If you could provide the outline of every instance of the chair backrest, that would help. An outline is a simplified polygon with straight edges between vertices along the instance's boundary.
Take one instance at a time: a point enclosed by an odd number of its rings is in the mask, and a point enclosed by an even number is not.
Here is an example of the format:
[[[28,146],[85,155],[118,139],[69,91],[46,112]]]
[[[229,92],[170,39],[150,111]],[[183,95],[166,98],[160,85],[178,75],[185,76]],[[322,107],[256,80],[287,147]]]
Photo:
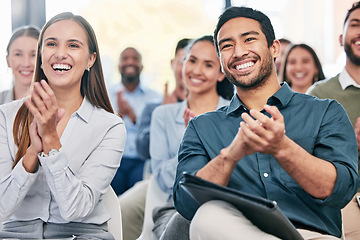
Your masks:
[[[118,197],[110,185],[107,191],[104,195],[102,200],[106,208],[109,212],[111,216],[111,218],[108,222],[108,226],[109,232],[113,235],[116,240],[122,240],[123,238],[122,232],[121,211],[120,204],[118,200]]]
[[[344,230],[344,226],[342,223],[342,232],[340,240],[341,238],[341,240],[345,240],[345,234]]]
[[[167,203],[168,197],[169,197],[167,193],[163,192],[158,185],[154,177],[155,176],[151,176],[149,180],[149,183],[147,191],[146,198],[144,216],[144,221],[141,235],[139,237],[137,240],[151,240],[151,234],[152,228],[154,224],[152,216],[153,209],[156,207],[163,206]]]

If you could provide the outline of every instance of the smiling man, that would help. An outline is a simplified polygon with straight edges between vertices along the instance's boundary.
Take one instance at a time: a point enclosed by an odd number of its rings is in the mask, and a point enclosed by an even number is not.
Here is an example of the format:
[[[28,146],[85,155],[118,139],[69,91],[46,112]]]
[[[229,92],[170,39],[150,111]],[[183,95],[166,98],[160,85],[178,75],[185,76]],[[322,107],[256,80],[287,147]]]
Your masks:
[[[347,13],[344,21],[343,32],[339,38],[340,45],[343,46],[346,54],[346,64],[343,70],[336,76],[322,83],[315,84],[313,88],[309,90],[309,94],[325,99],[326,98],[337,100],[345,109],[354,127],[358,145],[358,150],[360,153],[360,74],[359,76],[360,68],[360,2],[355,2]],[[360,196],[359,189],[358,192],[348,205],[342,210],[344,223],[345,237],[348,239],[360,239],[360,230],[359,226],[360,216],[359,205],[356,200],[356,196]]]
[[[121,82],[108,88],[110,99],[115,113],[121,116],[125,123],[127,133],[127,137],[123,156],[121,164],[111,184],[117,195],[120,195],[133,186],[137,182],[143,179],[143,172],[145,161],[138,153],[136,146],[136,141],[141,115],[147,103],[152,102],[160,102],[162,98],[161,94],[145,86],[141,81],[141,73],[143,69],[142,57],[139,51],[132,47],[127,47],[120,53],[118,69],[121,75]]]
[[[181,215],[191,220],[190,239],[239,239],[239,235],[245,239],[278,239],[273,236],[261,231],[248,220],[232,205],[219,201],[211,201],[199,207],[197,203],[180,187],[184,171],[214,183],[275,201],[305,239],[338,239],[341,235],[341,208],[347,204],[356,191],[358,184],[356,139],[353,129],[344,109],[335,100],[320,100],[314,97],[293,92],[286,83],[280,85],[277,78],[274,62],[280,51],[279,41],[275,39],[274,30],[268,17],[259,11],[244,7],[233,7],[226,10],[220,17],[214,33],[215,42],[223,70],[228,78],[236,86],[236,93],[229,105],[212,112],[201,115],[191,120],[184,135],[179,151],[179,160],[174,188],[174,200],[176,208]]]

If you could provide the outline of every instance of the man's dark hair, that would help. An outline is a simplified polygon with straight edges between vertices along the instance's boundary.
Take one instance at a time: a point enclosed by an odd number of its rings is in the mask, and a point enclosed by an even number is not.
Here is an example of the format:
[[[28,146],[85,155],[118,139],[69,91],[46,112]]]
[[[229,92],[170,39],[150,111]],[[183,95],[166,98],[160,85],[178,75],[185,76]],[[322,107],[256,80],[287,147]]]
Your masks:
[[[241,17],[243,17],[255,20],[259,22],[261,26],[261,30],[262,30],[266,38],[269,48],[273,43],[275,39],[275,35],[273,27],[269,18],[263,13],[257,10],[251,8],[245,7],[231,7],[227,9],[226,9],[219,18],[218,23],[214,32],[214,38],[216,50],[219,55],[218,43],[217,40],[217,36],[220,29],[226,22],[234,18]]]
[[[359,8],[360,8],[360,1],[358,2],[353,3],[352,7],[349,9],[345,17],[344,24],[345,25],[351,13],[355,10]]]
[[[182,38],[184,39],[179,40],[176,46],[175,51],[175,56],[177,52],[181,49],[183,49],[187,46],[191,39],[187,38]]]

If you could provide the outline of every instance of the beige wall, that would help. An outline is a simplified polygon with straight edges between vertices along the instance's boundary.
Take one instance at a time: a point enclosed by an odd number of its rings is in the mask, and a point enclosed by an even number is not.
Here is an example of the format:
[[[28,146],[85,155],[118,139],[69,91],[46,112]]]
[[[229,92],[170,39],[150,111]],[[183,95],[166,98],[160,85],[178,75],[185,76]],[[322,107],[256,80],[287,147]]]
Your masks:
[[[337,43],[336,50],[337,55],[339,55],[343,50],[339,43],[338,39],[340,34],[342,34],[343,26],[344,19],[347,11],[351,8],[352,4],[356,1],[352,0],[333,0],[334,2],[334,10],[335,8],[334,15],[334,24],[335,28],[334,35],[334,39],[336,39],[336,45]]]
[[[284,37],[288,38],[295,43],[305,43],[313,47],[319,57],[328,78],[337,73],[344,65],[344,57],[343,49],[338,42],[339,36],[342,32],[343,22],[347,11],[351,6],[355,0],[304,0],[302,1],[289,1],[285,9],[280,13],[283,25],[283,31],[284,35],[279,37]]]

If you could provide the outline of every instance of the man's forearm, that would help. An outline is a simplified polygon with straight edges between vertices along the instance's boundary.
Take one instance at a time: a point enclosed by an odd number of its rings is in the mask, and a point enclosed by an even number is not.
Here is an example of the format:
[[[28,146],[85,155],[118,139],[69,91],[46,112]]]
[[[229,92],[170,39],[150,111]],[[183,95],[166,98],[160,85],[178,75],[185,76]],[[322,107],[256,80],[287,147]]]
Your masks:
[[[283,145],[282,149],[276,154],[274,156],[287,173],[307,192],[315,198],[324,199],[329,196],[332,192],[334,188],[337,176],[337,172],[335,167],[332,163],[316,157],[310,154],[289,138],[287,138],[285,145]]]
[[[237,161],[235,161],[229,158],[229,154],[227,153],[231,150],[229,148],[225,148],[223,149],[222,149],[219,155],[213,159],[201,169],[197,172],[196,176],[197,176],[208,181],[221,185],[226,186],[228,183],[232,173],[235,168]]]

